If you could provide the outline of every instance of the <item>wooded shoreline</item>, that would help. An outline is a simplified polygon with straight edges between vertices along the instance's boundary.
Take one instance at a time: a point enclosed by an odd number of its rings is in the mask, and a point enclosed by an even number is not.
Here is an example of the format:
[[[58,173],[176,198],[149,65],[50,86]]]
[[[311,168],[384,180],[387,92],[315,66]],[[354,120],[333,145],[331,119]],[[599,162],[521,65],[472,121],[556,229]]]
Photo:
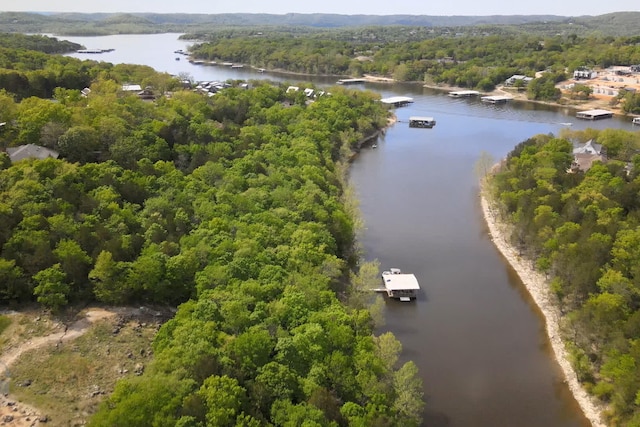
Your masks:
[[[592,396],[585,389],[579,381],[569,359],[569,354],[566,349],[560,331],[561,314],[556,300],[550,291],[548,282],[544,275],[536,270],[532,261],[522,257],[514,247],[508,242],[508,233],[509,225],[500,219],[496,210],[492,208],[491,202],[481,190],[480,201],[483,215],[492,241],[505,259],[517,273],[522,283],[537,306],[544,319],[546,333],[556,361],[563,372],[564,380],[585,416],[594,427],[606,427],[606,423],[602,419],[602,413],[605,408]]]

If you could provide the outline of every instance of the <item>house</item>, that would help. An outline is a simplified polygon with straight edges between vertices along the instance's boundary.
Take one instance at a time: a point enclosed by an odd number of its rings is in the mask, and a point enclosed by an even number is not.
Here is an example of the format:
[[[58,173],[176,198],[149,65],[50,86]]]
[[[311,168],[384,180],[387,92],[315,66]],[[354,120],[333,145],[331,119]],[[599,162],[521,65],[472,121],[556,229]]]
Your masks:
[[[140,99],[147,100],[153,100],[156,98],[151,88],[148,87],[138,92],[137,95]]]
[[[142,87],[138,84],[126,84],[122,85],[122,91],[129,92],[138,92],[142,91]]]
[[[59,157],[59,153],[53,150],[40,146],[33,144],[28,144],[15,147],[10,147],[6,150],[12,163],[22,160],[31,158],[40,159],[45,159],[51,157],[55,159]]]
[[[593,79],[597,77],[598,73],[595,71],[587,69],[578,69],[573,72],[573,79],[577,80],[586,79]]]
[[[606,151],[601,144],[597,144],[592,140],[590,140],[585,143],[573,143],[574,147],[573,151],[574,159],[568,172],[585,171],[589,170],[595,161],[606,162],[607,158]]]
[[[527,85],[531,80],[532,82],[533,78],[522,75],[513,75],[505,81],[505,85],[510,86],[516,85],[517,82],[520,81],[525,85]]]

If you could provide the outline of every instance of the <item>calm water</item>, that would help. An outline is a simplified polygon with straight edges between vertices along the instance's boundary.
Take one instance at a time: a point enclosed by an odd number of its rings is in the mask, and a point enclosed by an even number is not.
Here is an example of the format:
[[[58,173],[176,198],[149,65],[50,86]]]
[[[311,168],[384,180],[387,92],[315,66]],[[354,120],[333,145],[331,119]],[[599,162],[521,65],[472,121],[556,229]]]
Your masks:
[[[427,406],[424,424],[432,427],[471,426],[568,427],[589,425],[561,380],[559,368],[552,359],[540,316],[516,275],[491,243],[480,210],[474,164],[484,150],[497,159],[503,157],[518,143],[538,133],[557,133],[570,121],[574,129],[615,127],[633,129],[628,120],[615,119],[593,122],[578,121],[571,110],[557,110],[526,103],[512,103],[500,106],[487,105],[474,100],[449,98],[444,94],[414,85],[368,85],[359,86],[378,91],[384,96],[413,96],[415,103],[396,111],[399,121],[377,143],[378,149],[364,149],[352,166],[351,180],[358,192],[366,228],[360,236],[368,259],[379,259],[383,270],[393,266],[417,275],[423,290],[415,303],[386,302],[386,329],[393,331],[404,345],[403,358],[416,361],[424,381]],[[114,52],[98,55],[71,55],[113,62],[142,63],[173,74],[186,73],[198,80],[213,80],[265,78],[296,81],[295,77],[215,66],[192,65],[183,59],[176,61],[174,51],[188,47],[188,42],[178,41],[175,34],[68,38],[91,48],[116,48]],[[438,122],[434,129],[412,129],[405,123],[411,115],[434,116]],[[317,84],[332,84],[336,79],[315,78]]]

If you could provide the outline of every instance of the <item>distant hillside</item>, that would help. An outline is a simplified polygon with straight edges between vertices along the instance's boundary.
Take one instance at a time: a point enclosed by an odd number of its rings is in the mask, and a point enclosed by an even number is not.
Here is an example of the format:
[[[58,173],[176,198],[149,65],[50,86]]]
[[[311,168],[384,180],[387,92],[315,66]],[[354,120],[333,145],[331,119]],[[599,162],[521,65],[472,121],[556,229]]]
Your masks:
[[[513,31],[523,31],[547,34],[570,32],[578,34],[637,35],[640,12],[620,12],[597,16],[583,16],[571,17],[551,15],[509,15],[473,16],[386,15],[297,14],[293,13],[280,15],[272,14],[249,14],[245,13],[227,14],[169,14],[147,13],[116,14],[98,13],[94,14],[74,13],[47,13],[5,12],[0,14],[0,28],[5,32],[28,32],[51,33],[63,35],[176,32],[206,32],[222,26],[231,27],[305,27],[323,29],[355,27],[394,26],[436,27],[458,28],[463,27],[508,27]]]

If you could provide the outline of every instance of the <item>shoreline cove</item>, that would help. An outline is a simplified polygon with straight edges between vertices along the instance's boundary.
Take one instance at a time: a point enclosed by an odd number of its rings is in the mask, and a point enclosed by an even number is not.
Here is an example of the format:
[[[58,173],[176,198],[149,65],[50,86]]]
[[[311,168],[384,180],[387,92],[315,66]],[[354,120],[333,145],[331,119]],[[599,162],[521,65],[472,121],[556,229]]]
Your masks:
[[[582,387],[569,360],[569,356],[560,332],[560,322],[562,318],[559,308],[549,288],[547,278],[534,268],[531,261],[520,256],[517,250],[507,241],[508,224],[501,221],[481,186],[479,195],[483,215],[492,242],[505,259],[515,271],[529,294],[542,314],[547,338],[553,351],[553,357],[563,373],[564,380],[580,408],[593,427],[604,427],[608,425],[602,419],[602,414],[605,408]]]

